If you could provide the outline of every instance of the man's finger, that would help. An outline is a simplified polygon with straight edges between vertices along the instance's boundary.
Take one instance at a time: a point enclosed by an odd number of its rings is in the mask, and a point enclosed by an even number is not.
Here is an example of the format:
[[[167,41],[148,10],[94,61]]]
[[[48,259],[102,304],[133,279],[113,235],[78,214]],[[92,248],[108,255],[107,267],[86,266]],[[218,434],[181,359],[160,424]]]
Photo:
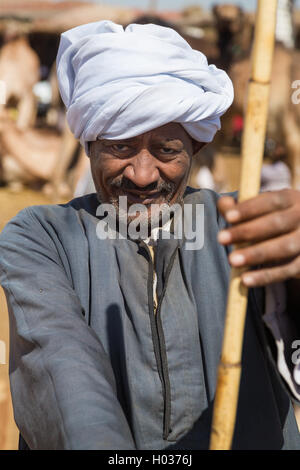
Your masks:
[[[235,223],[253,219],[271,212],[278,211],[286,209],[292,205],[294,192],[293,190],[286,189],[281,191],[267,192],[245,201],[238,203],[233,207],[223,211],[222,202],[221,198],[218,205],[222,214],[229,223]],[[297,194],[299,201],[300,203],[300,196]]]
[[[257,218],[253,220],[235,225],[225,230],[219,231],[218,239],[221,244],[242,243],[253,243],[264,240],[291,232],[299,228],[299,209],[292,207],[284,211],[278,211]]]
[[[300,270],[300,257],[298,257],[291,262],[282,266],[262,269],[256,271],[252,271],[246,272],[242,275],[242,282],[248,287],[257,287],[266,285],[277,282],[282,282],[288,279],[298,277]]]
[[[285,235],[244,248],[233,251],[229,256],[229,260],[232,265],[236,267],[261,265],[267,263],[279,262],[283,260],[289,259],[300,255],[300,231],[299,229],[291,234]]]
[[[224,196],[220,198],[219,199],[217,203],[218,209],[221,213],[224,216],[226,212],[234,208],[236,205],[237,204],[234,198],[230,196]]]

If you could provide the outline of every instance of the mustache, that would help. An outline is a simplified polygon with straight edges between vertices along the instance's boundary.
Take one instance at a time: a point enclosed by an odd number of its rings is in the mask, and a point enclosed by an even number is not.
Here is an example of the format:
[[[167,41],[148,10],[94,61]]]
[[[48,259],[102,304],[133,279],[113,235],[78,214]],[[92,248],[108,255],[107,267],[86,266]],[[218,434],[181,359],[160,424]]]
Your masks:
[[[126,177],[122,177],[122,178],[115,180],[111,182],[111,188],[118,190],[136,190],[140,192],[145,192],[156,191],[165,194],[169,194],[174,192],[176,188],[176,184],[172,182],[167,181],[155,182],[149,184],[149,185],[142,187],[138,186]]]

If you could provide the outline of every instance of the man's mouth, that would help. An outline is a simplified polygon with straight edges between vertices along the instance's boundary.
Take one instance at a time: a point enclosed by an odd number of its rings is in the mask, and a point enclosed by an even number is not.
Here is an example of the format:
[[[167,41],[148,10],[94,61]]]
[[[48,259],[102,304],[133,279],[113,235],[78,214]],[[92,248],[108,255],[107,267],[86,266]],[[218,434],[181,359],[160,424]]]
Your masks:
[[[163,202],[166,200],[166,196],[164,193],[155,191],[149,192],[141,192],[134,190],[124,190],[120,196],[126,196],[129,203],[132,204],[142,204],[147,205],[156,203]]]
[[[127,202],[128,206],[135,204],[142,204],[146,206],[153,204],[169,204],[173,198],[176,190],[176,186],[174,183],[166,181],[154,182],[142,188],[137,186],[131,181],[124,177],[123,179],[119,179],[110,183],[111,187],[111,196],[115,201],[122,196],[127,198]]]

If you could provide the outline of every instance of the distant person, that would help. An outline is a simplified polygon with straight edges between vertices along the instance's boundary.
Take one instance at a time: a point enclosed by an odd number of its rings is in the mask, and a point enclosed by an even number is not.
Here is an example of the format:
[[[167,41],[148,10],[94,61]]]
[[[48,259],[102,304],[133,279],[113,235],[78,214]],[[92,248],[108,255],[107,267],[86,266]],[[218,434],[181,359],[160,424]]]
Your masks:
[[[287,188],[291,188],[292,183],[292,179],[291,172],[288,166],[285,161],[286,159],[286,150],[284,146],[274,141],[269,139],[266,144],[267,154],[271,162],[267,164],[263,164],[261,172],[261,192],[279,190]]]
[[[212,144],[205,146],[199,153],[196,158],[197,158],[197,163],[200,167],[195,176],[195,183],[198,188],[205,188],[213,190],[216,190],[216,184],[214,180],[213,171],[215,163],[215,150]]]

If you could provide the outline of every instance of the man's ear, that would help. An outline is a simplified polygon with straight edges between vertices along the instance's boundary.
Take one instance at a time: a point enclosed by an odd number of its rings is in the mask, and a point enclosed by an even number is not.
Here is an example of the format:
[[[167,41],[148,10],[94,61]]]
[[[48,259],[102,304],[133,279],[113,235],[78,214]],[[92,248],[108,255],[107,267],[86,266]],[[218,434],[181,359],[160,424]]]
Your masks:
[[[193,155],[197,154],[207,143],[205,142],[199,142],[193,139]]]

